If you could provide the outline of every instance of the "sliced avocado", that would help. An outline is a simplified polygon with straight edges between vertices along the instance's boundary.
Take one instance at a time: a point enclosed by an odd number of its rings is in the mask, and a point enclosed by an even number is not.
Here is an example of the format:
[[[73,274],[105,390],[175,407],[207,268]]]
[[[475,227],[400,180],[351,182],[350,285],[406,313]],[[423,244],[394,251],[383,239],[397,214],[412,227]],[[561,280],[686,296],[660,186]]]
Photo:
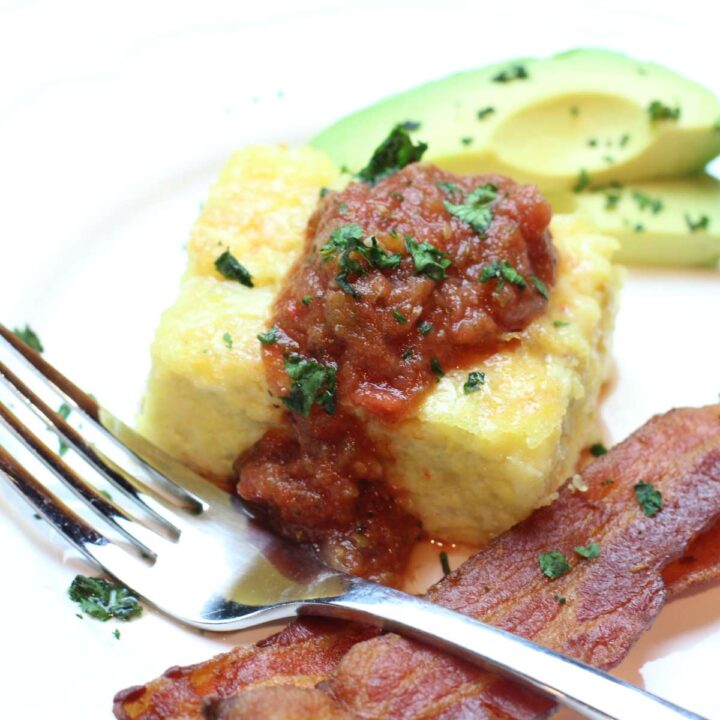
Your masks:
[[[720,180],[704,174],[694,177],[640,182],[622,186],[589,187],[581,192],[556,191],[548,194],[555,212],[582,212],[589,216],[599,231],[613,235],[619,239],[622,245],[617,260],[628,264],[658,266],[715,266],[720,260]]]
[[[500,172],[522,182],[536,182],[544,191],[572,188],[589,175],[595,183],[621,182],[688,174],[699,170],[720,151],[720,100],[709,90],[659,65],[639,61],[609,50],[579,49],[544,59],[518,59],[446,77],[385,99],[334,124],[311,140],[311,144],[328,152],[337,164],[356,172],[364,166],[374,149],[398,122],[419,123],[416,135],[430,144],[425,159],[457,173]]]

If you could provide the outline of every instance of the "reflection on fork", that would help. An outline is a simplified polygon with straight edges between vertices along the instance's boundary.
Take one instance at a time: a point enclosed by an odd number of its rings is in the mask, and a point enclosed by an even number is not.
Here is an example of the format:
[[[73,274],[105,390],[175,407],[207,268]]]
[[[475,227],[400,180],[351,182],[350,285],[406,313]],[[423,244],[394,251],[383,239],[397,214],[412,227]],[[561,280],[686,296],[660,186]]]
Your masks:
[[[94,562],[159,609],[189,625],[210,630],[235,630],[303,614],[337,617],[375,624],[404,634],[526,682],[591,718],[651,718],[658,720],[699,717],[595,669],[506,632],[415,597],[334,570],[321,563],[308,548],[290,543],[267,532],[229,495],[165,455],[99,406],[95,399],[78,388],[0,324],[0,426],[5,431],[0,448],[0,473],[63,537]],[[48,442],[46,428],[52,428],[71,452],[65,457]],[[103,483],[112,488],[112,493],[102,493]],[[71,413],[56,410],[65,403]]]

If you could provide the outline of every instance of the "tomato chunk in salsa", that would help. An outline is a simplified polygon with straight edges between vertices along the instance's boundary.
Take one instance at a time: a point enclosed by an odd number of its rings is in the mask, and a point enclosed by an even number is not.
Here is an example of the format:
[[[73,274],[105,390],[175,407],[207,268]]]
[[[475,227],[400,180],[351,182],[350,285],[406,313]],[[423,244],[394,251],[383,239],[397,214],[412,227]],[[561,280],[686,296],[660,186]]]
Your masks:
[[[499,176],[456,176],[417,162],[372,185],[353,181],[343,192],[327,194],[308,223],[305,251],[291,271],[275,304],[270,330],[264,339],[263,358],[271,394],[283,401],[287,409],[282,426],[269,432],[236,462],[239,495],[259,507],[272,527],[294,540],[316,543],[325,560],[348,571],[386,582],[396,581],[421,530],[418,521],[402,509],[402,497],[396,497],[386,483],[386,470],[393,461],[389,449],[372,440],[366,428],[368,419],[391,424],[409,416],[447,370],[466,367],[508,345],[508,333],[522,330],[545,310],[555,278],[555,255],[549,228],[552,209],[536,188]]]

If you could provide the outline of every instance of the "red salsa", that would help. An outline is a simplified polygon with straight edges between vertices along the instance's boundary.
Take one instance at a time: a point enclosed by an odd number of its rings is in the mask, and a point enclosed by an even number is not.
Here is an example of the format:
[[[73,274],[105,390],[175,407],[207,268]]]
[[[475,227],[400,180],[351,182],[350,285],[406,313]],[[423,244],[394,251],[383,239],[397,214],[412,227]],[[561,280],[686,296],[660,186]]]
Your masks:
[[[369,436],[366,426],[368,418],[390,425],[410,415],[446,371],[459,368],[473,369],[473,363],[507,345],[507,333],[521,330],[544,311],[555,277],[555,256],[549,229],[551,207],[534,186],[520,185],[502,176],[456,176],[416,162],[374,184],[353,181],[343,192],[327,194],[308,223],[305,251],[288,276],[274,307],[270,330],[262,336],[264,364],[271,393],[282,400],[287,410],[281,427],[271,430],[237,462],[238,493],[259,507],[274,528],[294,540],[315,543],[326,561],[360,575],[390,583],[398,577],[421,530],[419,522],[402,509],[402,499],[386,482],[386,472],[393,460],[387,448]]]

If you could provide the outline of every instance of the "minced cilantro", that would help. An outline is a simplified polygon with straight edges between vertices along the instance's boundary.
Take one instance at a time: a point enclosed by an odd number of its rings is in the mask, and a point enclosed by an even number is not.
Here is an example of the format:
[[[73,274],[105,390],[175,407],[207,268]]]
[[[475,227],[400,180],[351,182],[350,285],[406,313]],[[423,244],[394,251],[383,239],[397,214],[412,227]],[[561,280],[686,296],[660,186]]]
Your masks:
[[[411,120],[407,120],[402,123],[402,127],[409,132],[416,131],[421,128],[421,123],[418,121]]]
[[[79,604],[84,612],[94,618],[104,621],[114,618],[125,621],[129,620],[140,615],[143,608],[138,599],[126,586],[113,584],[103,579],[77,575],[73,581],[68,591],[70,598]]]
[[[573,187],[573,191],[576,193],[579,193],[589,187],[591,181],[589,175],[585,169],[581,169],[576,183]]]
[[[566,603],[566,598],[563,596],[556,594],[553,597],[556,602],[560,605],[565,605]]]
[[[520,273],[507,261],[499,261],[495,260],[483,267],[478,278],[480,282],[485,283],[493,279],[497,279],[497,289],[500,290],[503,288],[505,281],[515,285],[522,289],[527,288],[527,283]]]
[[[258,340],[263,344],[272,344],[277,341],[278,337],[279,328],[277,326],[273,326],[271,329],[265,332],[262,332],[257,335]]]
[[[473,141],[474,138],[469,136],[465,136],[460,139],[461,144],[466,146],[470,145]]]
[[[430,366],[432,370],[438,377],[438,379],[444,376],[445,374],[438,359],[434,357],[430,358]]]
[[[392,308],[392,313],[396,320],[399,324],[406,324],[408,321],[406,317],[395,308]]]
[[[426,242],[419,243],[409,235],[405,235],[405,245],[407,250],[411,256],[414,264],[416,275],[424,275],[436,281],[440,281],[446,278],[446,268],[451,265],[451,261],[444,252],[431,244]]]
[[[243,285],[250,288],[254,287],[253,281],[251,276],[247,269],[234,257],[228,249],[219,256],[215,262],[215,266],[218,272],[228,279],[237,281]]]
[[[418,326],[418,330],[421,335],[425,336],[430,333],[433,327],[431,323],[424,321]]]
[[[445,551],[441,551],[439,554],[440,563],[444,576],[450,575],[451,571],[448,555]]]
[[[526,79],[529,77],[527,69],[522,64],[515,64],[502,71],[492,78],[492,82],[507,83],[515,80]]]
[[[301,301],[303,304],[307,306],[312,302],[313,298],[311,295],[304,295]]]
[[[708,228],[710,220],[707,215],[702,215],[696,220],[692,219],[689,214],[685,214],[685,220],[688,227],[691,232],[696,232],[700,230],[705,230]]]
[[[44,348],[37,334],[27,323],[24,328],[15,328],[13,331],[14,335],[21,340],[32,349],[39,353],[43,353]]]
[[[675,121],[679,119],[681,112],[679,106],[672,107],[659,100],[653,100],[646,108],[652,122],[670,120]]]
[[[566,321],[557,320],[553,321],[553,327],[559,328],[566,327],[570,325],[570,323]]]
[[[537,291],[545,300],[549,300],[549,292],[547,286],[538,276],[532,275],[528,278]]]
[[[497,188],[493,185],[488,183],[480,186],[466,196],[464,204],[454,204],[444,200],[444,207],[450,214],[469,224],[478,234],[484,234],[493,220],[492,204],[497,197]]]
[[[600,554],[600,547],[599,543],[592,542],[585,546],[578,546],[574,547],[574,552],[578,555],[586,559],[593,559],[597,558]]]
[[[232,349],[233,345],[233,342],[232,337],[229,332],[225,332],[222,337],[222,339],[227,349]]]
[[[422,142],[413,144],[407,129],[403,124],[395,126],[387,138],[375,150],[367,166],[358,173],[358,179],[369,184],[374,184],[386,177],[400,170],[409,164],[420,160],[427,149],[427,144]]]
[[[327,414],[335,415],[336,391],[336,368],[322,363],[312,358],[306,359],[294,354],[285,362],[285,369],[292,381],[289,396],[281,398],[286,407],[305,416],[309,416],[312,406],[316,404],[324,409]]]
[[[595,443],[590,446],[589,450],[591,454],[595,457],[599,457],[606,454],[608,451],[604,444],[600,443]]]
[[[401,359],[405,361],[409,359],[414,355],[415,351],[416,350],[412,347],[408,347],[401,355]]]
[[[556,551],[550,551],[542,554],[538,557],[538,562],[542,573],[551,579],[556,579],[570,572],[571,567],[567,558],[562,552]]]
[[[477,111],[477,119],[482,120],[491,115],[495,112],[495,108],[491,106],[486,107],[481,109]]]
[[[641,191],[633,191],[632,196],[641,211],[648,209],[653,214],[659,213],[663,208],[663,201],[659,198],[654,198]]]
[[[468,380],[463,385],[464,394],[470,394],[480,390],[485,381],[485,375],[483,372],[475,371],[471,371],[468,376]]]
[[[647,517],[652,517],[658,513],[663,507],[663,500],[661,492],[656,489],[651,483],[641,482],[634,485],[635,496],[642,510]]]

